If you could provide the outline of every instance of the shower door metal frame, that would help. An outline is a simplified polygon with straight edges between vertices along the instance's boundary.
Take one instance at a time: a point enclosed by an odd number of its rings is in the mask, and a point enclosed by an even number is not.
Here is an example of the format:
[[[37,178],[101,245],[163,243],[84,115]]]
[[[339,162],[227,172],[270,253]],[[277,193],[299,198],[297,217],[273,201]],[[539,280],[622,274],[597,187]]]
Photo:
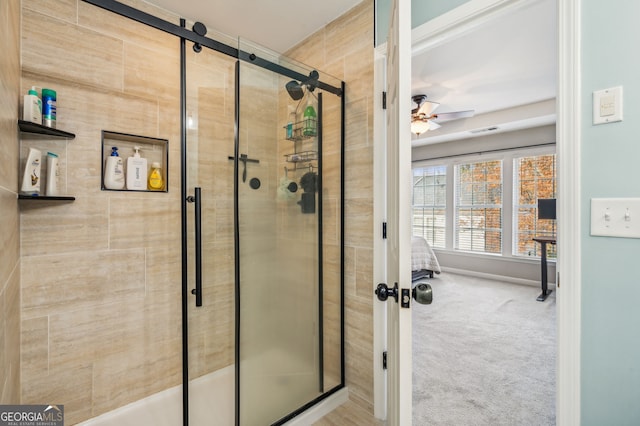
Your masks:
[[[307,80],[307,76],[261,57],[198,34],[186,28],[186,19],[180,17],[180,26],[114,0],[81,0],[84,2],[173,35],[180,39],[180,113],[181,201],[182,295],[182,306],[183,408],[183,426],[189,425],[188,327],[188,308],[190,291],[188,279],[187,236],[187,205],[188,201],[186,172],[187,160],[186,59],[186,40],[240,60],[236,63],[236,81],[239,81],[239,61],[245,61],[287,77],[302,81]],[[329,390],[273,424],[280,425],[290,420],[324,399],[345,387],[345,331],[344,316],[345,312],[344,299],[344,236],[345,232],[344,219],[345,131],[345,99],[346,85],[343,80],[339,88],[318,80],[318,88],[340,97],[341,110],[340,117],[340,237],[340,384]],[[239,131],[239,85],[236,83],[236,99],[235,104],[236,112],[234,144],[235,157],[234,161],[235,185],[237,187]],[[237,213],[237,188],[234,188],[234,223],[235,254],[239,256]],[[236,364],[238,360],[239,286],[238,275],[236,275]],[[236,425],[239,425],[239,379],[236,375]],[[322,230],[319,226],[320,244],[322,244]]]

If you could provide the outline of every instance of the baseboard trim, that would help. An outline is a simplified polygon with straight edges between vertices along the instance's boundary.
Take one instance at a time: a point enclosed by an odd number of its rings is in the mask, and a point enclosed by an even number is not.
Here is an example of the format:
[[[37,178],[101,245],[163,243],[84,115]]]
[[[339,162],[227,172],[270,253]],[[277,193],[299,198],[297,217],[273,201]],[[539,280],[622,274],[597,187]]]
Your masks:
[[[513,277],[499,275],[467,270],[455,268],[441,267],[442,271],[446,272],[475,277],[489,279],[521,285],[525,285],[535,287],[540,287],[542,282],[535,280],[531,280]],[[551,289],[555,289],[555,282],[548,282],[548,287]]]

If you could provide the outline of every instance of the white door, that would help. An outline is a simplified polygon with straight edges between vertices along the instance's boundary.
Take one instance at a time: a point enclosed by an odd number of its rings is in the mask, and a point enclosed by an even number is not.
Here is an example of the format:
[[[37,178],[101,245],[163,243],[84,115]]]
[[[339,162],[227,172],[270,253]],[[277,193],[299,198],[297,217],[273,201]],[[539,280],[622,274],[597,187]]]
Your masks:
[[[411,160],[410,110],[411,104],[411,5],[410,0],[394,0],[392,4],[389,34],[387,44],[387,147],[386,151],[387,173],[387,205],[386,209],[387,235],[387,285],[392,289],[397,282],[398,288],[398,303],[392,297],[386,301],[387,309],[387,347],[388,358],[387,384],[387,420],[389,425],[410,426],[412,421],[412,366],[411,313],[410,308],[402,308],[403,302],[411,304],[411,244],[411,183],[412,179]]]

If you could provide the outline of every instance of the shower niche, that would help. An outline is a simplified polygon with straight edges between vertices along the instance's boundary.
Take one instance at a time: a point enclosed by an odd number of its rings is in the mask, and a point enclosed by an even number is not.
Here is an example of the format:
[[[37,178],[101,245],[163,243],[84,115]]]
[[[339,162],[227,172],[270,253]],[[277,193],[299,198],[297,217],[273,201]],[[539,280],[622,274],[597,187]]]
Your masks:
[[[102,158],[101,159],[102,168],[101,177],[101,190],[106,191],[152,192],[168,192],[168,178],[167,174],[168,166],[168,139],[163,139],[103,130],[102,132],[101,151]],[[156,164],[159,167],[162,179],[162,189],[151,189],[137,190],[125,188],[121,189],[110,189],[105,186],[105,166],[107,159],[111,154],[114,147],[116,147],[119,155],[123,161],[125,177],[128,171],[126,167],[128,157],[133,156],[137,147],[141,157],[147,159],[147,178]]]

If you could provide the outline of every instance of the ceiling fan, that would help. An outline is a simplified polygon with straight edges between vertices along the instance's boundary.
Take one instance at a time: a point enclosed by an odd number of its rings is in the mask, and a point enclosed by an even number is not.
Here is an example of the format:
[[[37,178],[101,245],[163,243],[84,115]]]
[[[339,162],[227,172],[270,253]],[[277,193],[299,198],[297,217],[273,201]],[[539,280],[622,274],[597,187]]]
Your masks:
[[[411,131],[417,135],[419,135],[430,130],[436,130],[442,126],[434,120],[452,120],[471,117],[474,115],[474,110],[441,113],[437,114],[434,112],[440,104],[436,102],[427,101],[427,96],[422,94],[412,96],[412,100],[418,106],[411,111]]]

